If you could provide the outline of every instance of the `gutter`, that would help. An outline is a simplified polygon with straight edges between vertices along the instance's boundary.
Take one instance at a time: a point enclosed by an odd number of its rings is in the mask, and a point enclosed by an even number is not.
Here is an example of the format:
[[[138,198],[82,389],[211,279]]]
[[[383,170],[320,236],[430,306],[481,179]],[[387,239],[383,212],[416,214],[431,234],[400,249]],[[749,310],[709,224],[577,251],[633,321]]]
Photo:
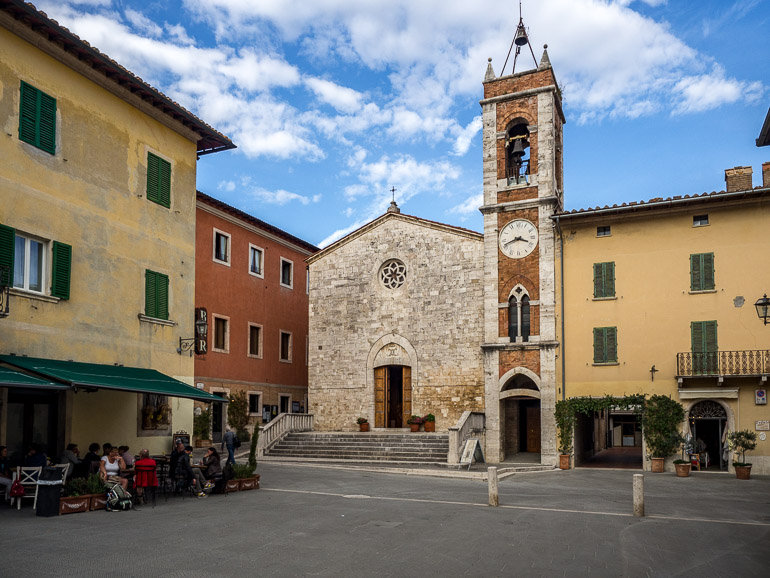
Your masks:
[[[564,271],[563,238],[559,214],[553,216],[558,232],[560,249],[560,289],[561,297],[560,301],[561,315],[561,366],[562,396],[562,400],[566,400],[566,375],[565,344],[566,340],[565,331],[565,322],[564,313],[565,309],[564,302]]]

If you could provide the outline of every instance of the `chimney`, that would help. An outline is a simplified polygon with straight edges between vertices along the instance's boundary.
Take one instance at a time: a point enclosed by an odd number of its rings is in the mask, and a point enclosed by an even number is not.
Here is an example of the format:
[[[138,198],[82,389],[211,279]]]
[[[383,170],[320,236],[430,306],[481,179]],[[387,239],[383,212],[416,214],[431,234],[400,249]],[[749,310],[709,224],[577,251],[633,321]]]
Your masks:
[[[762,164],[763,188],[770,188],[770,162],[766,162]]]
[[[749,166],[744,167],[735,167],[731,169],[726,169],[725,172],[726,192],[732,192],[752,189],[752,177],[753,169]]]

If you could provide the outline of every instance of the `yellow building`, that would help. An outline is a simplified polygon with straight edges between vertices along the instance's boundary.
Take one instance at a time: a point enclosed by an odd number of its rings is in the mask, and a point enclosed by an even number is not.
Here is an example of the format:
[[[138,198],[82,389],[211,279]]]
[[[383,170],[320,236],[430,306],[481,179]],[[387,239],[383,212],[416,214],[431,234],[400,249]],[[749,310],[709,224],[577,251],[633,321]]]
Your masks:
[[[726,171],[726,191],[563,213],[554,217],[563,247],[558,309],[563,321],[559,397],[643,394],[665,394],[682,403],[688,417],[684,433],[691,433],[709,458],[709,469],[732,470],[733,456],[724,451],[724,432],[747,429],[758,432],[758,447],[747,457],[757,474],[770,474],[770,432],[766,432],[770,418],[765,392],[770,366],[770,329],[759,320],[753,303],[770,289],[770,270],[767,265],[768,235],[770,228],[770,163],[764,164],[762,187],[752,188],[751,167],[737,167]],[[632,412],[618,411],[579,420],[575,438],[575,455],[578,466],[605,448],[624,448],[642,464],[642,432]]]
[[[66,443],[78,443],[83,454],[90,442],[126,444],[135,452],[144,446],[155,452],[169,451],[171,433],[192,428],[192,400],[209,398],[193,386],[194,361],[186,352],[179,354],[180,339],[194,336],[196,161],[199,155],[234,148],[229,139],[28,4],[16,0],[0,7],[0,120],[4,133],[0,143],[0,265],[4,289],[0,325],[0,440],[14,454],[34,442],[47,444],[50,457],[58,455]]]

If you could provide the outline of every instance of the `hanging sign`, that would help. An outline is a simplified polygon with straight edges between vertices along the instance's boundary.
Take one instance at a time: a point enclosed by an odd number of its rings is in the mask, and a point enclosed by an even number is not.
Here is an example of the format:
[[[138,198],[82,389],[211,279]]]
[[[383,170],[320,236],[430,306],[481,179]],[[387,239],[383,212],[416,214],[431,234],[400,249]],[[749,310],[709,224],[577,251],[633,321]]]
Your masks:
[[[198,355],[206,355],[207,351],[208,337],[207,332],[201,336],[196,334],[195,345],[195,353]],[[195,317],[196,321],[204,321],[208,324],[207,312],[206,308],[195,308]]]

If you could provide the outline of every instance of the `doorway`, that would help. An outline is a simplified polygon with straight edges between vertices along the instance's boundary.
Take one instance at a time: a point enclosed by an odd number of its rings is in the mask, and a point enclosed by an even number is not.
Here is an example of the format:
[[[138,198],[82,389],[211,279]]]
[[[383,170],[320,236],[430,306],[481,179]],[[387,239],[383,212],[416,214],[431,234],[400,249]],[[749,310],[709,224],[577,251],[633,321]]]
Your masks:
[[[412,410],[411,405],[411,367],[398,365],[389,365],[375,368],[375,427],[384,428],[404,428]]]
[[[60,395],[58,391],[46,391],[28,390],[20,388],[10,388],[8,394],[8,402],[6,435],[9,457],[22,459],[30,445],[34,443],[43,446],[48,457],[55,460],[63,450],[62,439],[63,432],[59,432]],[[62,409],[64,404],[62,399]]]
[[[221,443],[222,441],[224,424],[224,403],[220,402],[214,402],[212,405],[212,437],[214,443]],[[225,392],[212,392],[216,397],[225,398]]]
[[[510,459],[521,454],[530,454],[539,456],[541,449],[541,411],[539,399],[520,397],[511,397],[503,401],[502,413],[504,417],[504,428],[503,437],[504,459]]]
[[[725,410],[719,403],[708,400],[694,404],[689,413],[689,421],[691,433],[699,454],[702,469],[717,470],[727,470],[727,460],[723,459],[724,439],[726,435],[727,414]]]

